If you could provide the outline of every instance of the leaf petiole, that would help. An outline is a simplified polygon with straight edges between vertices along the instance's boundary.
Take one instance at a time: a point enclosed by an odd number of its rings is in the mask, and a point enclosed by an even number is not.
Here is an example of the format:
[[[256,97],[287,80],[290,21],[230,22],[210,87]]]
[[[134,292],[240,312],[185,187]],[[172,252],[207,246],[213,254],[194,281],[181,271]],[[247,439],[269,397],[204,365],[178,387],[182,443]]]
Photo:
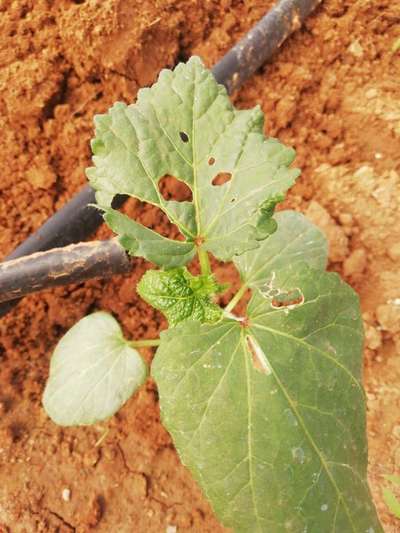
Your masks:
[[[208,254],[204,249],[199,246],[197,249],[200,265],[201,270],[201,274],[207,276],[211,274],[212,273]]]
[[[129,341],[129,345],[133,347],[133,348],[150,347],[155,347],[159,346],[160,342],[160,339],[148,339],[146,340],[137,340]]]
[[[247,284],[243,284],[238,291],[227,305],[224,310],[227,313],[231,312],[234,308],[236,305],[241,299],[245,293],[248,287]]]

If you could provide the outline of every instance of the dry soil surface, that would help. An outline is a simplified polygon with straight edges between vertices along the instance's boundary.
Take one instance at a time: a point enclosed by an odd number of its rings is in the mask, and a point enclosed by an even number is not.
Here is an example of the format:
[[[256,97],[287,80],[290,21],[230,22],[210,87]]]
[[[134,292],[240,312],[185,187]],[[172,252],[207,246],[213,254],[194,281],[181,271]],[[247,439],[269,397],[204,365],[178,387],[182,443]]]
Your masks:
[[[360,294],[366,330],[365,380],[368,402],[369,473],[372,490],[386,532],[400,532],[400,522],[390,515],[381,497],[385,474],[400,472],[400,456],[400,52],[391,48],[400,35],[400,4],[389,0],[326,0],[308,21],[283,47],[278,56],[233,96],[238,107],[261,105],[266,115],[266,132],[295,147],[303,174],[284,204],[304,212],[327,233],[330,243],[330,268],[340,272]],[[0,532],[84,532],[155,533],[181,531],[203,533],[224,531],[186,469],[179,462],[170,438],[160,424],[156,388],[150,381],[109,423],[89,428],[59,429],[46,417],[40,402],[52,349],[66,329],[91,310],[104,309],[116,314],[129,338],[154,338],[167,323],[136,296],[135,284],[149,265],[139,260],[133,274],[59,289],[28,297],[0,323]],[[255,0],[1,0],[0,5],[0,98],[1,152],[0,251],[4,256],[59,208],[85,183],[84,168],[89,165],[93,114],[105,111],[116,100],[134,101],[138,89],[153,82],[161,68],[198,53],[210,67],[271,6],[271,1]],[[149,225],[167,234],[169,229],[160,213],[132,201],[126,209]],[[108,237],[108,231],[101,227],[97,236]]]

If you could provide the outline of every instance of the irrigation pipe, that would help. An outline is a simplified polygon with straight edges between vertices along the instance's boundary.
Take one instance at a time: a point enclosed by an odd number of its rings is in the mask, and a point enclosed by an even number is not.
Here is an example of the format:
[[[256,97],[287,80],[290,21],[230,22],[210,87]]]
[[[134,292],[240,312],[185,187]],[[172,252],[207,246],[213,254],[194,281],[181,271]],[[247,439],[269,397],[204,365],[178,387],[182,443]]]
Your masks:
[[[106,277],[131,271],[131,261],[125,251],[118,242],[116,238],[109,240],[75,244],[40,252],[27,256],[4,262],[0,264],[0,277],[1,283],[0,302],[11,300],[48,288],[79,282],[97,277]]]
[[[60,210],[52,216],[49,220],[4,259],[11,264],[6,267],[4,262],[0,271],[0,313],[0,317],[4,315],[18,303],[14,296],[6,301],[5,294],[10,294],[2,277],[4,270],[8,272],[7,283],[10,283],[10,267],[13,260],[32,254],[31,259],[27,257],[14,272],[14,290],[18,292],[17,287],[24,287],[24,292],[19,293],[18,297],[52,286],[69,283],[64,276],[54,280],[50,286],[45,280],[45,270],[40,272],[40,282],[29,274],[28,278],[33,290],[29,290],[28,281],[24,279],[24,268],[33,273],[35,268],[28,267],[29,261],[39,261],[36,253],[53,248],[59,248],[84,239],[91,235],[102,223],[101,214],[94,208],[87,205],[95,202],[94,191],[87,185]],[[226,55],[211,69],[217,81],[225,86],[230,93],[237,89],[262,65],[269,60],[291,33],[300,27],[302,23],[322,0],[280,0]],[[88,271],[93,274],[87,276],[83,263],[74,282],[103,275],[99,269],[94,269],[92,264],[89,260]],[[55,263],[61,255],[65,262],[65,255],[59,251],[50,256]],[[120,196],[115,199],[115,207],[122,205],[126,198]],[[60,266],[46,262],[49,268],[48,275]],[[102,264],[101,258],[97,255],[98,261]]]

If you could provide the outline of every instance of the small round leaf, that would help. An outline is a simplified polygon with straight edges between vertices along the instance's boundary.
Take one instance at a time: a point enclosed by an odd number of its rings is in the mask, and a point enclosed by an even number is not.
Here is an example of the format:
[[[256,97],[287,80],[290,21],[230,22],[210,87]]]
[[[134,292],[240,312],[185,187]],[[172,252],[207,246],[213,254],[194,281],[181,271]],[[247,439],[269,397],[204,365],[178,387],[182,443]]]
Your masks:
[[[43,395],[43,405],[48,415],[55,423],[65,426],[92,424],[110,417],[120,408],[146,379],[147,368],[137,351],[124,339],[120,326],[112,316],[104,312],[97,312],[82,319],[69,330],[58,343],[51,359],[49,378]]]

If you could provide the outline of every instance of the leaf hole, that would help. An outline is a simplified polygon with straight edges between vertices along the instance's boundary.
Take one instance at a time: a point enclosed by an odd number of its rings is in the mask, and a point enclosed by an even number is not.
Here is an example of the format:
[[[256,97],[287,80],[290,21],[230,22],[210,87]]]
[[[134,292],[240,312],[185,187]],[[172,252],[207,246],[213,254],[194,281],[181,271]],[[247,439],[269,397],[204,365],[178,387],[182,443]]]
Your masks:
[[[225,173],[221,172],[216,175],[212,181],[212,185],[217,186],[221,186],[228,182],[232,179],[232,174],[230,173]]]
[[[157,206],[139,200],[134,198],[129,198],[127,202],[124,205],[121,211],[128,216],[144,226],[155,231],[161,235],[168,238],[178,240],[184,240],[184,238],[177,226],[170,221],[165,213]]]
[[[278,294],[274,295],[271,302],[271,306],[274,308],[293,308],[304,303],[304,296],[300,289],[296,288],[297,289],[290,290],[286,292],[281,292]]]
[[[208,161],[208,165],[212,166],[213,165],[215,164],[215,159],[214,157],[210,157]]]
[[[172,200],[180,202],[187,201],[192,201],[192,192],[188,185],[183,182],[172,176],[166,175],[159,180],[158,184],[159,190],[164,200],[168,201]]]
[[[181,139],[184,143],[188,143],[189,142],[189,138],[187,134],[188,133],[186,133],[182,131],[180,131],[179,134]]]

